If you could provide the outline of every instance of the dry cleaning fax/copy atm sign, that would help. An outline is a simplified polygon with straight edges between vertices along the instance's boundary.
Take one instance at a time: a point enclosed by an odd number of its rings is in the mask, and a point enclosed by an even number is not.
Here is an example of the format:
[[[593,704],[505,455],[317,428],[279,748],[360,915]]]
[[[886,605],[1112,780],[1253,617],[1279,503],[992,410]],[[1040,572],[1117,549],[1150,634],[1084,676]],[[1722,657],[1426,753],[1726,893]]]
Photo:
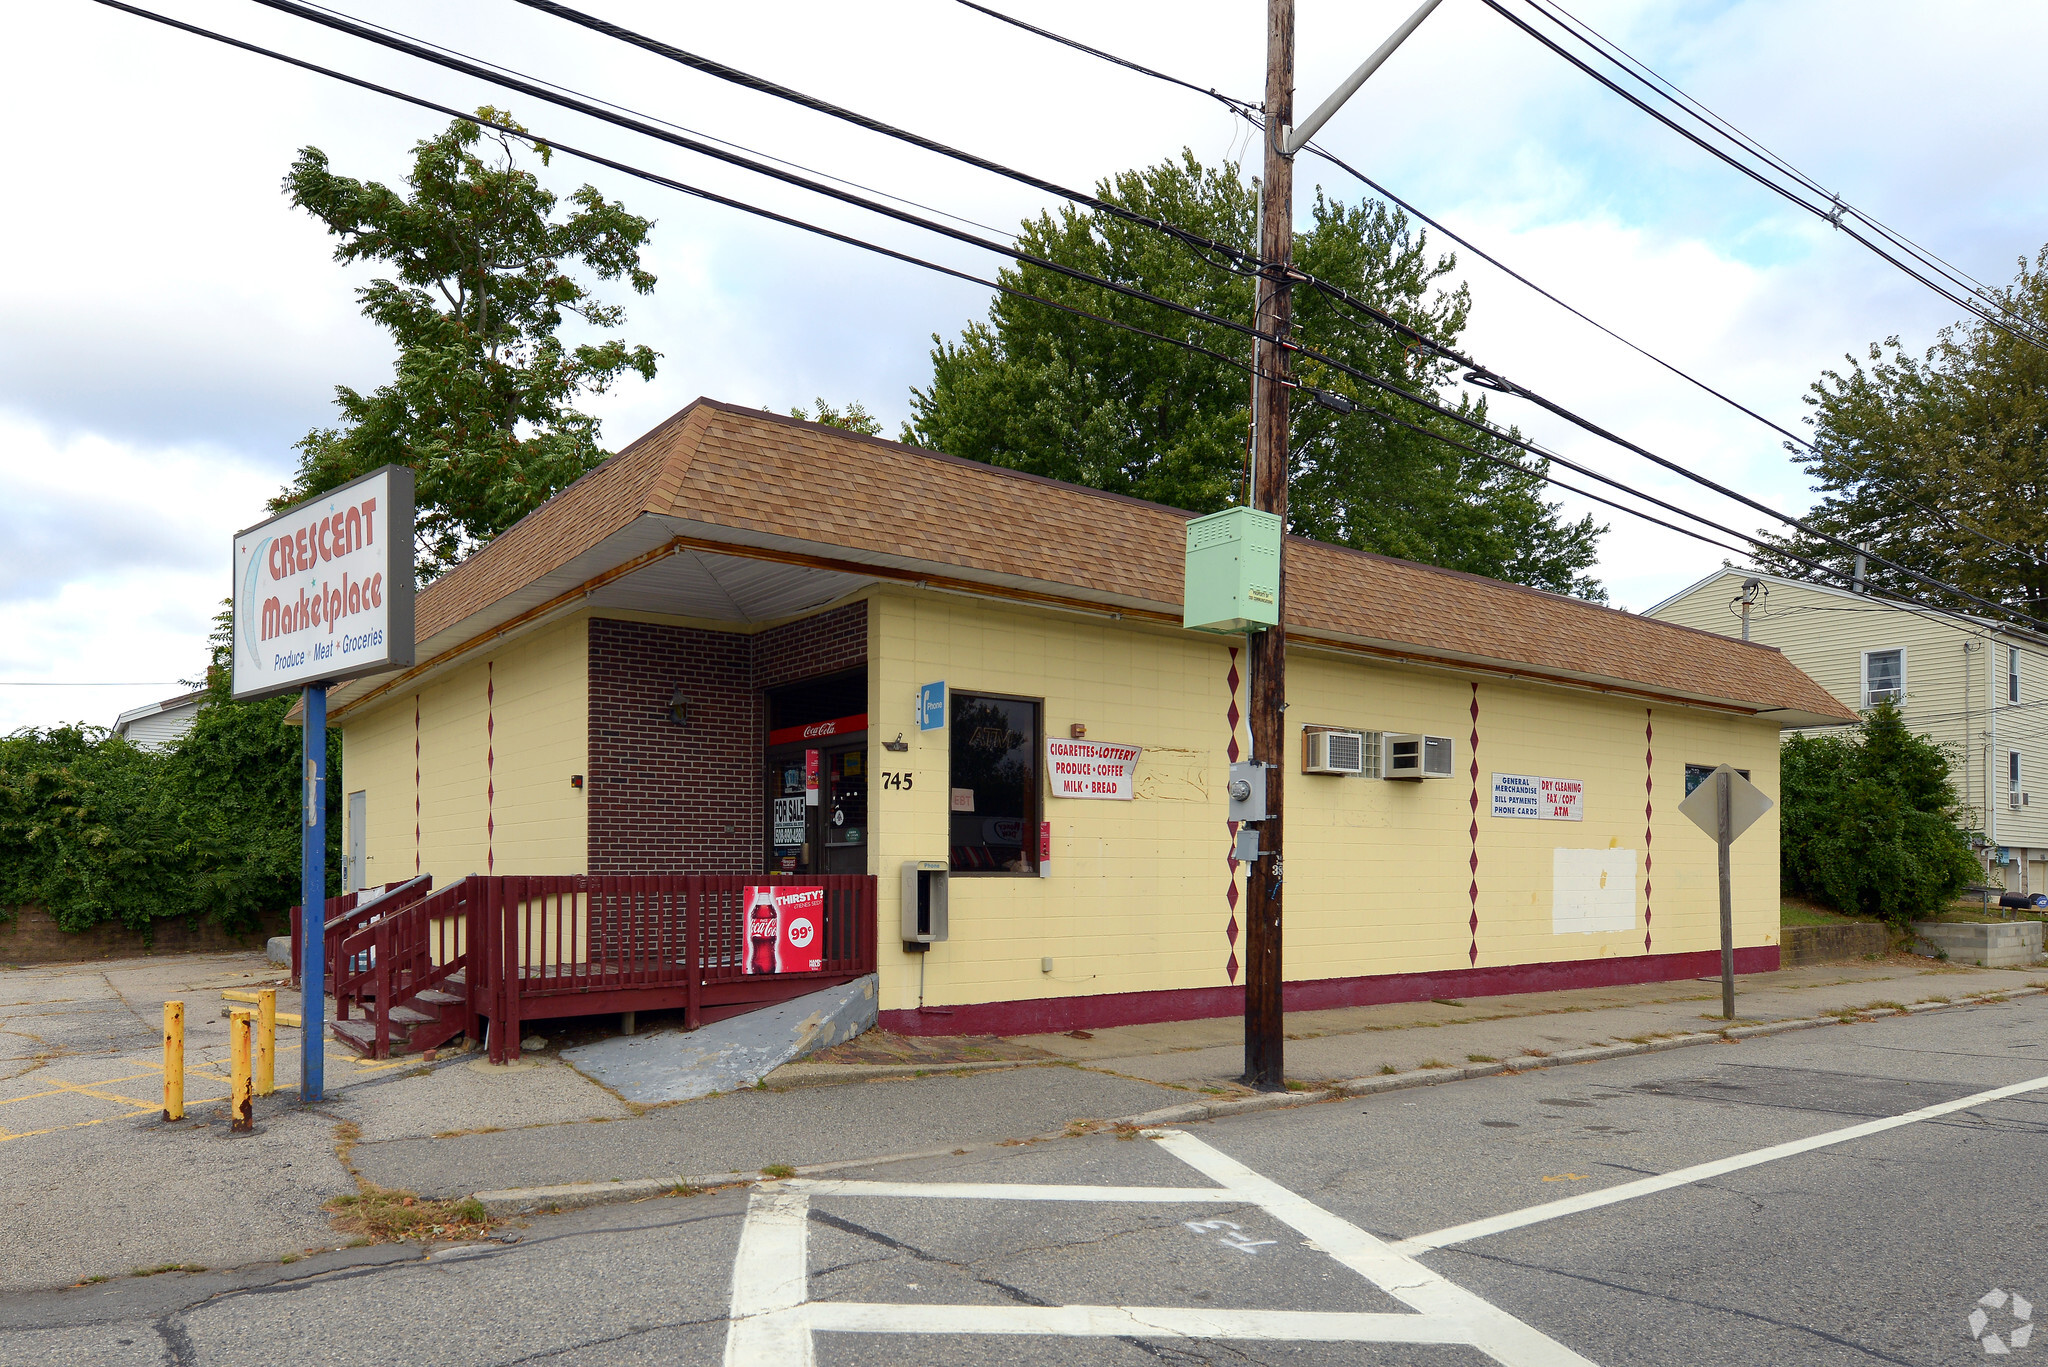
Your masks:
[[[413,472],[387,465],[351,483],[308,500],[234,536],[234,596],[233,697],[261,697],[412,664],[414,643]]]
[[[1495,817],[1579,821],[1583,819],[1584,780],[1493,773],[1491,816]]]

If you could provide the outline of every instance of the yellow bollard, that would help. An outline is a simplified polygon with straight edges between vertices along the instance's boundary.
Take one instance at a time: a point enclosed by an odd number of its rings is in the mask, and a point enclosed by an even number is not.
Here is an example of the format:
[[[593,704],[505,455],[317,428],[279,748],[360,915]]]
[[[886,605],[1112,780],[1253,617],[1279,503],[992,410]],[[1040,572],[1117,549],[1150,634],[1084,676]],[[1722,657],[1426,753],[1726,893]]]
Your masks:
[[[257,1030],[255,1045],[255,1066],[254,1089],[256,1096],[269,1096],[275,1091],[274,1076],[275,1050],[277,1017],[275,988],[265,988],[258,993]]]
[[[182,1001],[165,1001],[163,1008],[163,1120],[167,1122],[183,1119],[184,1114],[184,1005]]]
[[[247,1132],[253,1130],[253,1102],[251,1088],[251,1042],[255,1013],[247,1010],[236,1010],[231,1017],[231,1091],[230,1102],[231,1132]]]

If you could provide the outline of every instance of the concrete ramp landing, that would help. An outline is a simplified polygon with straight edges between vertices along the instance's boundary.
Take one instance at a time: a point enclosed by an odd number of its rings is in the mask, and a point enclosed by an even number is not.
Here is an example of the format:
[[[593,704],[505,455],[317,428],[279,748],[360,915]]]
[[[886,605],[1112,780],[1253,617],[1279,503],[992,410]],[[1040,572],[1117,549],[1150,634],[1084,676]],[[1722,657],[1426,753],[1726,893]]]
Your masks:
[[[871,974],[845,984],[705,1025],[694,1032],[674,1029],[614,1038],[561,1051],[561,1059],[628,1101],[648,1106],[750,1087],[775,1068],[851,1038],[874,1026],[877,1016],[877,978]]]

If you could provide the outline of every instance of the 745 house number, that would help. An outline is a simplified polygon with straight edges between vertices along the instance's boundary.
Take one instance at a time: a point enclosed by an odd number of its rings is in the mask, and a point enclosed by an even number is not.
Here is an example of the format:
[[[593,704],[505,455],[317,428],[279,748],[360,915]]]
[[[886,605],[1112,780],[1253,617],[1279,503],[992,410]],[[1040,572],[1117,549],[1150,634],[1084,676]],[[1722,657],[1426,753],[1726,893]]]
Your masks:
[[[909,790],[913,789],[914,774],[908,771],[896,772],[884,771],[881,776],[882,780],[881,785],[882,789]]]

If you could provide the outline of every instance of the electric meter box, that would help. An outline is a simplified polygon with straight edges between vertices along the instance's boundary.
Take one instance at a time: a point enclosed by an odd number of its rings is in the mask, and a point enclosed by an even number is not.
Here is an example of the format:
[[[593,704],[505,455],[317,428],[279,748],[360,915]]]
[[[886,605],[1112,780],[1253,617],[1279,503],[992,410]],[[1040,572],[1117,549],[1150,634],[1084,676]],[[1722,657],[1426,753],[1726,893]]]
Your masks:
[[[1283,525],[1280,516],[1241,505],[1194,519],[1187,524],[1183,627],[1192,630],[1236,634],[1267,629],[1278,624]]]
[[[948,937],[948,863],[938,861],[906,861],[902,866],[902,939],[906,947],[946,941]]]

